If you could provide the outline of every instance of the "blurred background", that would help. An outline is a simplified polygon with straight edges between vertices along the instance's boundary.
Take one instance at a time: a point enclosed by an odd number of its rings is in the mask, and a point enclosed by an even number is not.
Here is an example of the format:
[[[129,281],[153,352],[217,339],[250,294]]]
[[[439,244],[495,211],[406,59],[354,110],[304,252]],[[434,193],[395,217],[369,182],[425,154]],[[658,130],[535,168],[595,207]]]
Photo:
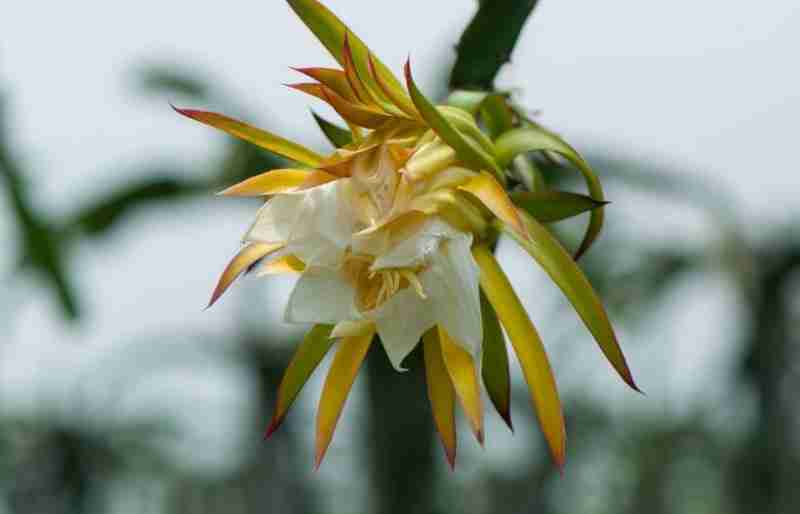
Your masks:
[[[321,372],[308,384],[284,426],[268,443],[262,441],[278,382],[303,329],[280,321],[291,279],[242,280],[213,311],[202,310],[220,271],[234,252],[259,203],[213,197],[213,191],[281,163],[275,157],[175,115],[168,102],[227,113],[324,151],[330,148],[312,123],[309,99],[280,86],[298,79],[288,66],[332,65],[332,60],[283,2],[123,2],[11,0],[0,18],[0,363],[0,513],[481,513],[800,513],[800,366],[797,330],[800,313],[800,181],[794,148],[800,109],[800,75],[795,65],[800,38],[800,7],[788,0],[765,2],[658,2],[541,0],[495,84],[582,151],[604,179],[609,200],[607,231],[582,264],[608,307],[644,396],[632,393],[618,380],[563,297],[513,244],[502,242],[498,251],[550,352],[567,414],[568,462],[562,477],[550,463],[518,369],[514,368],[514,435],[490,412],[485,450],[478,447],[462,423],[457,470],[450,473],[433,431],[419,356],[413,356],[407,374],[394,373],[382,351],[371,351],[321,471],[312,472],[313,417]],[[397,72],[409,53],[426,93],[445,98],[459,40],[479,6],[472,0],[382,2],[326,1]],[[573,249],[584,220],[554,228]],[[556,170],[546,170],[553,185],[581,189]],[[496,17],[500,28],[481,34],[488,41],[515,22]]]

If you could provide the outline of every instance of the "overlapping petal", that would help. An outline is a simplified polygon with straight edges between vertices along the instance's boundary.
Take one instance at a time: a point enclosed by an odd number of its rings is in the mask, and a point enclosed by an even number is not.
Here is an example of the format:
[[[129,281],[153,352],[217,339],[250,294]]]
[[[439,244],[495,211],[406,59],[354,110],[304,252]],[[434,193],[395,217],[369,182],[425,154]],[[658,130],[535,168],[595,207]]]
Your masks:
[[[355,229],[355,219],[349,203],[351,185],[348,180],[337,180],[301,192],[278,195],[264,205],[259,212],[255,221],[245,236],[245,241],[260,243],[283,243],[288,252],[295,255],[307,265],[338,265],[350,243],[351,236]]]

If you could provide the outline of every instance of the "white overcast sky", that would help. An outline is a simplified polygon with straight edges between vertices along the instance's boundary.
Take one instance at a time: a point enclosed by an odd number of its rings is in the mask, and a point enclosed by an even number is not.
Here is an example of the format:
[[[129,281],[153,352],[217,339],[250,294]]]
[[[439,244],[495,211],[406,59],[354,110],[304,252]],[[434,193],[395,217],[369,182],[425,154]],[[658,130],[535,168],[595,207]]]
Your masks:
[[[800,46],[800,7],[793,1],[677,0],[666,2],[624,0],[543,0],[520,42],[512,64],[502,74],[501,85],[521,89],[524,103],[543,112],[544,120],[581,148],[603,147],[714,179],[730,189],[752,219],[764,222],[796,212],[800,185],[794,147],[800,115],[800,75],[797,51]],[[249,119],[315,146],[322,141],[309,130],[308,98],[280,86],[297,78],[287,67],[326,64],[330,59],[281,0],[209,2],[140,0],[133,2],[6,0],[0,20],[0,86],[9,96],[16,152],[32,175],[36,204],[56,215],[132,179],[139,163],[162,158],[200,173],[221,148],[223,137],[175,115],[164,101],[145,101],[131,93],[135,68],[146,63],[177,63],[181,69],[208,71],[221,90],[250,113]],[[233,251],[251,213],[245,206],[217,207],[217,199],[175,211],[150,214],[102,244],[82,247],[72,262],[89,312],[83,327],[67,327],[61,322],[48,296],[26,283],[17,287],[19,310],[2,349],[5,387],[18,392],[27,388],[24,378],[64,365],[64,345],[72,341],[93,349],[142,333],[175,332],[184,324],[223,333],[243,304],[230,297],[215,312],[199,312],[219,269]],[[401,2],[350,0],[327,1],[386,62],[398,70],[410,53],[422,85],[432,86],[437,75],[434,67],[449,51],[475,7],[470,0],[408,0]],[[714,339],[701,319],[694,320],[703,338]],[[0,254],[0,266],[11,267],[11,251]],[[8,222],[0,222],[0,234],[12,239]],[[282,299],[267,308],[277,316]]]

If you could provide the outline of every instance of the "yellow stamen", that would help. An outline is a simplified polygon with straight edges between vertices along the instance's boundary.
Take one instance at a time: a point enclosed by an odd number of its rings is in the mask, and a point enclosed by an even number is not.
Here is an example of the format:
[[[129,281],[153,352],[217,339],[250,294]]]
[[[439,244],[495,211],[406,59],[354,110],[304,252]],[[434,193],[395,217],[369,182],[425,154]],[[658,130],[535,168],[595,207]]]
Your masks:
[[[374,310],[382,305],[400,291],[410,287],[423,299],[427,298],[418,275],[423,269],[422,267],[404,268],[370,269],[374,261],[373,256],[348,254],[345,258],[344,269],[344,274],[355,289],[358,308],[363,311]]]

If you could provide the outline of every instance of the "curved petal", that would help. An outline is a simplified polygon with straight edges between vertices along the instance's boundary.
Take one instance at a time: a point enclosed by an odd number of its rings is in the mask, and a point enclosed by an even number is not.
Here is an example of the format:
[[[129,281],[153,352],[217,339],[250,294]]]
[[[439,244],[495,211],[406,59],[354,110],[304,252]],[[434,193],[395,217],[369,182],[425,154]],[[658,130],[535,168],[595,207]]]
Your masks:
[[[354,221],[350,206],[350,180],[342,179],[296,193],[279,195],[267,203],[260,211],[255,222],[244,238],[247,242],[285,242],[288,252],[293,254],[308,265],[315,265],[337,267],[349,243],[354,229]]]
[[[285,314],[285,320],[290,323],[320,323],[335,324],[341,321],[358,319],[354,303],[354,290],[339,271],[326,268],[307,268],[298,281],[290,296]]]
[[[436,217],[428,217],[421,226],[411,226],[408,234],[405,238],[396,237],[393,246],[378,256],[373,264],[372,269],[396,268],[421,266],[427,264],[431,257],[438,252],[442,243],[448,240],[462,239],[467,240],[471,243],[472,236],[457,230],[447,223]]]
[[[401,365],[403,360],[407,357],[416,346],[424,333],[436,324],[435,314],[428,300],[420,298],[412,288],[408,288],[399,292],[377,309],[365,314],[369,318],[374,320],[384,348],[394,368],[398,371],[407,371]]]
[[[483,333],[479,286],[479,269],[471,253],[472,235],[463,235],[449,240],[441,245],[440,251],[431,255],[429,268],[419,276],[424,290],[428,296],[437,321],[477,362],[481,362],[481,346]]]
[[[256,219],[244,237],[244,242],[261,243],[286,243],[290,238],[291,232],[304,199],[302,195],[283,194],[277,195],[266,203],[258,212]]]

